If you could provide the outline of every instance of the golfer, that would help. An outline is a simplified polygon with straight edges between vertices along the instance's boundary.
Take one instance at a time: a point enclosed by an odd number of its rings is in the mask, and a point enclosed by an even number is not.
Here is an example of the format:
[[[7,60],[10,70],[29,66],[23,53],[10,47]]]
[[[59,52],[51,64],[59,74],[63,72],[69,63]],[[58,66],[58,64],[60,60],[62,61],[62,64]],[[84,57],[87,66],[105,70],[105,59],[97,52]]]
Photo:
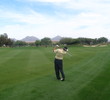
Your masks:
[[[65,79],[65,75],[63,69],[63,55],[67,53],[68,49],[67,47],[61,48],[60,49],[58,45],[56,45],[56,46],[53,51],[54,51],[55,54],[56,52],[54,63],[55,70],[56,78],[59,80],[64,81]],[[61,78],[60,76],[61,73]]]

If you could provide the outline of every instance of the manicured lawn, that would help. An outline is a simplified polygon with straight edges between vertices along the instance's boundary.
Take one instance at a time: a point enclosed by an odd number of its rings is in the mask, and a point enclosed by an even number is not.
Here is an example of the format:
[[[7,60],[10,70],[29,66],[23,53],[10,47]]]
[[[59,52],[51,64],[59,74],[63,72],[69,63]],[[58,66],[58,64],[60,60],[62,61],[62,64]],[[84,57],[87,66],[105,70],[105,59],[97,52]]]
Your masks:
[[[0,100],[109,100],[110,98],[110,47],[70,47],[69,50],[73,56],[65,55],[64,60],[64,71],[66,76],[66,80],[64,82],[56,80],[54,72],[54,66],[53,62],[54,58],[54,54],[51,47],[34,47],[28,48],[30,47],[26,47],[24,48],[0,48]]]

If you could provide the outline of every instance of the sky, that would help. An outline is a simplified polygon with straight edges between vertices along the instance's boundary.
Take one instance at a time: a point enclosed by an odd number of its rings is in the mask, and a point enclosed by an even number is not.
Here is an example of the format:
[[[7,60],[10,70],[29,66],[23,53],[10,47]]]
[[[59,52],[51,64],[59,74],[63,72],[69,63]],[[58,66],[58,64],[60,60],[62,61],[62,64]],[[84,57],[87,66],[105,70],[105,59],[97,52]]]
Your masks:
[[[96,38],[105,37],[109,39],[110,39],[110,0],[0,0],[0,34],[7,33],[10,38],[22,39],[23,38],[27,36],[34,36],[40,39],[47,37],[51,38],[56,36],[58,35],[64,37],[78,38],[79,37]]]

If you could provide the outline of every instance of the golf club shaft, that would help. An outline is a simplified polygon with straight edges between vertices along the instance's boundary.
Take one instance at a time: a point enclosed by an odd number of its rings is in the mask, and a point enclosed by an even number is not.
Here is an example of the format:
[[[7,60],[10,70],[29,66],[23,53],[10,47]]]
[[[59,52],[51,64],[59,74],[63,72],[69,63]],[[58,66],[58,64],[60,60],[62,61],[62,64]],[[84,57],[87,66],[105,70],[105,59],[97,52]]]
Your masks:
[[[66,53],[70,56],[71,56],[73,55],[68,52]]]

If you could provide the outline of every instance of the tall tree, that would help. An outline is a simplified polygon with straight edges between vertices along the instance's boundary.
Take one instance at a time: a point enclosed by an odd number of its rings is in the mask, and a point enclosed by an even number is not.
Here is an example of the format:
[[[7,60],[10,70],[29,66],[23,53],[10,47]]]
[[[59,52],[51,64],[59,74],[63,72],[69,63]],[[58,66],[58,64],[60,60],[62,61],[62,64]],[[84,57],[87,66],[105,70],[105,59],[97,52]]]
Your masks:
[[[42,43],[41,42],[40,40],[36,40],[35,43],[36,46],[38,46]]]
[[[0,46],[12,46],[14,42],[12,39],[8,38],[8,37],[7,33],[3,33],[5,34],[1,34],[0,37]]]
[[[41,45],[48,45],[52,44],[52,42],[50,38],[46,37],[42,39],[41,40]]]
[[[71,38],[62,38],[60,41],[61,44],[65,44],[69,45],[73,43],[73,39]]]
[[[99,39],[98,37],[98,42],[100,43],[104,43],[108,42],[108,39],[104,37],[100,37]]]

